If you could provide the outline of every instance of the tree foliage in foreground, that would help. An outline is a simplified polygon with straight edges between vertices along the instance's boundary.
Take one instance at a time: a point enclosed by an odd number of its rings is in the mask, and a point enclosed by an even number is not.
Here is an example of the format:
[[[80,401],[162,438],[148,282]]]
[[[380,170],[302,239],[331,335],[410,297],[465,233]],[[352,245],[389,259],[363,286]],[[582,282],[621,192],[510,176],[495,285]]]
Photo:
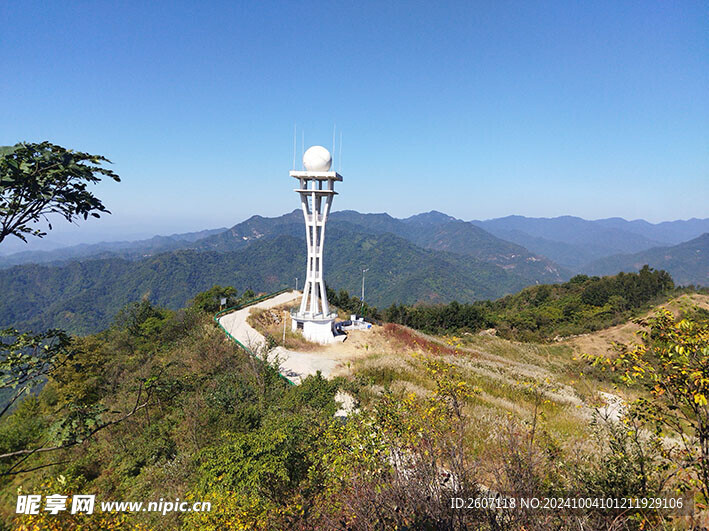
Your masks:
[[[73,341],[64,331],[54,329],[38,334],[22,333],[15,329],[0,330],[0,389],[2,401],[0,405],[0,417],[6,413],[10,408],[23,394],[27,393],[45,376],[62,364],[71,359],[74,353],[72,346]]]
[[[72,151],[48,142],[38,144],[20,143],[14,146],[0,148],[0,244],[9,234],[26,241],[26,234],[42,237],[46,234],[36,226],[42,218],[51,226],[48,216],[58,214],[70,222],[78,218],[99,217],[98,212],[108,212],[101,201],[87,190],[87,184],[99,183],[101,175],[120,181],[116,173],[97,165],[109,161],[101,156]],[[11,328],[0,331],[0,417],[7,413],[23,394],[30,392],[35,384],[41,385],[46,378],[71,361],[75,354],[74,341],[63,330],[53,329],[35,334]],[[71,404],[55,423],[54,444],[36,443],[31,447],[22,445],[31,443],[32,437],[22,437],[0,443],[0,459],[3,463],[2,474],[11,475],[34,469],[20,466],[32,455],[59,450],[82,442],[98,431],[119,421],[114,420],[101,424],[98,420],[102,408],[82,408]],[[130,416],[140,407],[136,404]]]
[[[35,225],[44,219],[51,230],[50,215],[58,215],[71,222],[78,218],[99,217],[101,213],[109,213],[101,200],[87,190],[87,185],[99,183],[102,175],[120,182],[118,175],[99,165],[110,161],[103,156],[69,150],[45,141],[40,143],[21,143],[0,150],[0,243],[11,234],[26,242],[26,235],[41,237],[47,234]]]
[[[709,499],[709,323],[684,318],[677,320],[669,310],[660,309],[652,319],[638,321],[645,327],[640,334],[642,342],[634,345],[618,345],[619,355],[615,357],[603,356],[591,358],[594,363],[620,373],[627,384],[638,386],[646,392],[632,404],[629,415],[659,435],[669,436],[680,442],[674,457],[674,463],[681,471],[685,490],[699,489],[703,495],[705,504]]]

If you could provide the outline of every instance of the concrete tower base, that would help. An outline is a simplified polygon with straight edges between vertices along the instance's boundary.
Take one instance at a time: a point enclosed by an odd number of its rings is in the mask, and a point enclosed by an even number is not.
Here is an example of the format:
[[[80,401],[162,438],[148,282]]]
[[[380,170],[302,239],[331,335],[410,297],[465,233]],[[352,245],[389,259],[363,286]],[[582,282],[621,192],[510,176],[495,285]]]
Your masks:
[[[317,316],[313,317],[296,314],[292,314],[292,331],[300,330],[307,340],[322,344],[326,344],[344,341],[346,335],[342,334],[336,336],[334,331],[335,313],[328,316]]]

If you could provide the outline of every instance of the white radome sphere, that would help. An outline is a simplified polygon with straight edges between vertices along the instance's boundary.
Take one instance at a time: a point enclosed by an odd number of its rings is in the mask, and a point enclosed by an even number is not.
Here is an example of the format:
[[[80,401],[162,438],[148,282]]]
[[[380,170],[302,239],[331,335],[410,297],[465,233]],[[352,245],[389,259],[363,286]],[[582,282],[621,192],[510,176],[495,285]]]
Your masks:
[[[316,145],[307,149],[303,156],[303,163],[306,170],[314,172],[325,172],[329,171],[332,163],[331,153],[325,148],[322,146]]]

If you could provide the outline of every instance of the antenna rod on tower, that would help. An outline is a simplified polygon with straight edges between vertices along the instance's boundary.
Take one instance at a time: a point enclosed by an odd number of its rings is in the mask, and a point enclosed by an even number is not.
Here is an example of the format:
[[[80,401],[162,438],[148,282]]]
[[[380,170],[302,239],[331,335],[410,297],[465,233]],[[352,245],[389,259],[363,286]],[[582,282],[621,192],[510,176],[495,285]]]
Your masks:
[[[292,167],[295,171],[296,163],[297,141],[297,124],[294,124],[294,135],[293,156],[293,163]]]
[[[339,149],[338,162],[339,170],[337,171],[342,171],[342,132],[340,132],[340,142]]]
[[[336,123],[333,123],[333,128],[332,147],[332,157],[336,156],[335,155],[336,139]],[[333,165],[334,167],[334,162]]]
[[[302,139],[301,146],[302,150],[301,157],[302,158],[305,152],[304,147],[304,130],[302,130]],[[305,169],[302,163],[301,167],[302,165],[301,169],[303,170]]]

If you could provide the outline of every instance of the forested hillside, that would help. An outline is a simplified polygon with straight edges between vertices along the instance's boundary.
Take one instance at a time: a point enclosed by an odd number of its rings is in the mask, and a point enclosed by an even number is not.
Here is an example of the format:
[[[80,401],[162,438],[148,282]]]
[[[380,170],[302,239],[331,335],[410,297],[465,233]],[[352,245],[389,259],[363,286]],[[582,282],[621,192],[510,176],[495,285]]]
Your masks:
[[[59,267],[24,265],[0,271],[0,325],[34,328],[61,327],[76,333],[99,331],[109,325],[118,307],[146,297],[154,303],[173,309],[180,308],[197,293],[217,284],[234,286],[239,290],[272,291],[294,285],[296,277],[302,278],[305,259],[305,247],[302,240],[293,236],[264,238],[241,250],[226,252],[186,250],[162,254],[137,261],[115,258],[75,262]],[[334,288],[356,292],[361,284],[361,270],[367,267],[367,300],[382,307],[398,302],[412,304],[419,301],[445,302],[455,299],[466,301],[494,298],[517,291],[530,283],[529,279],[517,275],[493,264],[454,254],[423,249],[390,233],[369,235],[344,231],[333,226],[329,231],[325,257],[327,282]]]
[[[401,220],[385,214],[363,214],[353,211],[332,212],[328,226],[354,233],[371,234],[393,234],[424,248],[450,251],[502,266],[535,282],[553,282],[568,278],[569,274],[552,262],[541,256],[535,256],[521,246],[502,240],[475,226],[439,213],[422,214]],[[138,259],[168,251],[187,249],[226,252],[239,250],[258,240],[271,238],[281,235],[288,235],[304,239],[305,233],[301,210],[295,210],[285,215],[269,218],[256,215],[228,229],[219,229],[154,238],[133,242],[117,242],[75,246],[54,251],[17,253],[0,258],[0,267],[30,263],[58,263],[78,259],[118,257],[133,259]]]
[[[328,235],[331,227],[357,234],[381,235],[389,233],[407,240],[418,246],[426,249],[439,250],[472,257],[478,260],[503,267],[507,270],[535,282],[556,282],[569,278],[569,273],[544,257],[534,255],[521,246],[500,239],[472,224],[464,222],[436,212],[414,216],[401,220],[384,213],[378,214],[364,214],[354,211],[340,211],[332,213],[328,222]],[[304,226],[300,209],[276,218],[266,218],[254,216],[226,231],[197,242],[196,248],[223,251],[240,249],[257,240],[287,234],[304,239]]]
[[[65,493],[95,493],[98,499],[152,499],[170,498],[210,500],[212,511],[188,515],[143,513],[141,523],[155,529],[172,529],[182,523],[190,528],[221,529],[227,519],[238,519],[238,509],[256,501],[265,514],[282,506],[297,515],[298,487],[324,489],[313,473],[322,466],[315,461],[318,446],[337,407],[333,397],[339,384],[314,377],[297,387],[287,385],[272,367],[256,362],[226,339],[211,321],[211,315],[192,307],[176,313],[139,303],[125,309],[121,323],[101,334],[74,341],[74,356],[55,371],[39,396],[29,396],[10,417],[0,421],[0,455],[47,443],[64,447],[58,451],[0,461],[0,529],[11,529],[23,522],[34,529],[135,529],[136,515],[101,513],[98,504],[94,515],[61,513],[58,518],[43,511],[35,517],[15,516],[13,500],[21,483],[26,492],[39,493],[47,489]],[[47,484],[42,471],[14,476],[24,470],[56,464]],[[240,448],[246,453],[231,466],[232,454]],[[247,455],[257,458],[246,467]],[[94,436],[86,436],[99,426]]]
[[[93,244],[83,244],[61,248],[51,251],[27,251],[14,253],[6,256],[0,256],[0,268],[29,263],[44,263],[57,264],[80,259],[95,258],[120,257],[131,259],[137,259],[164,252],[189,247],[191,243],[221,232],[227,229],[213,229],[190,233],[176,234],[168,236],[156,236],[147,240],[129,241],[105,242]]]
[[[117,307],[146,297],[154,303],[176,310],[196,294],[215,284],[232,285],[241,290],[271,291],[294,285],[297,277],[303,282],[305,256],[304,229],[300,209],[279,217],[269,218],[254,216],[228,230],[158,237],[146,241],[83,247],[41,254],[42,259],[79,256],[80,261],[39,265],[28,264],[0,271],[0,326],[25,326],[36,329],[57,325],[76,333],[95,332],[109,325]],[[325,250],[325,279],[331,288],[359,294],[363,269],[369,269],[366,280],[367,303],[382,308],[395,304],[469,303],[501,297],[531,285],[557,283],[572,277],[570,272],[518,245],[496,237],[476,226],[435,211],[400,220],[385,214],[363,214],[353,211],[334,212],[329,222]],[[588,267],[590,273],[608,275],[623,271],[637,271],[645,264],[668,271],[679,285],[709,283],[709,240],[704,236],[671,248],[659,248],[630,256],[625,255],[606,258]],[[568,252],[582,257],[579,247],[592,251],[594,242],[603,241],[605,246],[622,245],[622,241],[610,237],[608,231],[622,231],[613,222],[598,233],[598,224],[572,218],[573,223],[562,230],[555,219],[531,223],[540,233],[575,243],[555,242]],[[514,217],[495,222],[494,227],[530,226],[529,218]],[[592,236],[595,240],[587,245],[579,243]]]
[[[670,273],[678,284],[709,286],[709,232],[697,238],[671,247],[657,247],[639,253],[616,255],[604,258],[591,263],[585,268],[589,274],[607,274],[611,272],[624,271],[629,272],[638,270],[645,264],[649,264],[653,267],[664,269]]]
[[[373,310],[369,312],[386,321],[400,323],[426,332],[458,334],[476,332],[493,327],[496,334],[507,338],[528,341],[548,341],[556,338],[596,331],[625,321],[681,292],[676,290],[671,276],[666,271],[655,271],[645,266],[637,273],[621,274],[601,278],[579,275],[563,284],[531,286],[513,295],[506,296],[494,301],[486,301],[469,304],[461,304],[455,301],[448,304],[407,306],[398,303],[382,311]],[[336,304],[350,306],[350,297],[343,292],[333,298]],[[353,299],[350,308],[355,309],[357,301]]]
[[[637,496],[666,497],[694,470],[672,452],[664,452],[659,434],[636,440],[626,427],[596,413],[598,390],[616,381],[572,356],[570,346],[527,344],[480,336],[430,338],[393,324],[367,332],[368,341],[387,349],[359,353],[348,376],[328,381],[313,375],[298,386],[287,385],[274,366],[255,360],[226,339],[207,314],[195,305],[175,312],[142,302],[125,307],[115,325],[100,334],[71,340],[40,391],[23,399],[15,410],[0,419],[0,524],[8,528],[47,529],[260,529],[447,529],[564,528],[572,520],[590,529],[606,529],[623,522],[633,529],[686,523],[679,512],[656,509],[493,510],[485,507],[452,511],[449,498],[486,496],[484,487],[509,496],[604,498]],[[15,513],[18,492],[43,496],[91,493],[97,497],[94,514],[38,511],[34,516]],[[661,273],[594,281],[595,303],[623,288],[643,299],[667,282]],[[205,503],[204,510],[107,512],[100,505],[115,499],[140,502]],[[707,324],[686,322],[675,330],[696,342],[693,351],[707,347]],[[338,389],[355,396],[359,408],[345,421],[334,417]],[[652,339],[667,333],[674,320],[648,335],[647,348],[656,352],[666,344]],[[686,504],[706,488],[700,479],[684,494]],[[531,292],[501,303],[510,309],[525,304]],[[631,416],[629,420],[636,429],[643,417]],[[592,373],[577,379],[579,371]],[[573,290],[565,285],[558,294]]]

